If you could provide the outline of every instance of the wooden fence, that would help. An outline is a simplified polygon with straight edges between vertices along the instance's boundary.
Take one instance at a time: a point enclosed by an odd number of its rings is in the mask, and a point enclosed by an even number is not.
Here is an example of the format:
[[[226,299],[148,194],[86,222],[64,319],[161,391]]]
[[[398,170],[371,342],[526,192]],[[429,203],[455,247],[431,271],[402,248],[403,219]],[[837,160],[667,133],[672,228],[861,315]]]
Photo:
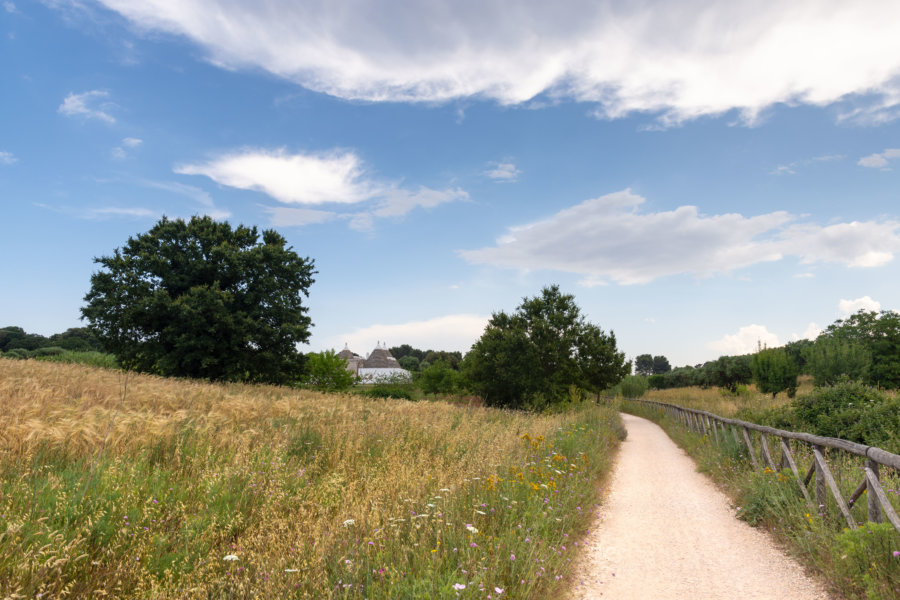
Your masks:
[[[900,534],[900,520],[881,484],[879,471],[882,466],[900,471],[900,456],[878,448],[840,439],[782,430],[734,419],[725,418],[705,411],[684,408],[676,405],[641,399],[626,399],[626,401],[636,403],[656,409],[692,430],[721,444],[730,436],[738,445],[746,446],[753,467],[761,471],[767,467],[776,472],[789,467],[800,490],[811,508],[824,517],[828,489],[850,528],[855,529],[858,525],[849,511],[866,491],[868,521],[879,523],[886,517]],[[863,458],[865,462],[862,472],[862,479],[848,499],[844,498],[826,460],[826,447]],[[805,447],[811,451],[812,463],[803,476],[798,469],[792,448],[792,441],[795,448]],[[780,448],[780,463],[776,466],[769,440]],[[807,488],[814,476],[815,503]]]

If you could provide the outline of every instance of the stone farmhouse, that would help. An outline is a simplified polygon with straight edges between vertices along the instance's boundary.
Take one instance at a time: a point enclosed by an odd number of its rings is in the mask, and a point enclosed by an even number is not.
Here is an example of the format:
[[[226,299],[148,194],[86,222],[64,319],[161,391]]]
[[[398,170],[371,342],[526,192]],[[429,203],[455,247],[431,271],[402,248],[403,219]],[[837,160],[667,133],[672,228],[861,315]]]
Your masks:
[[[346,369],[365,382],[372,382],[397,378],[408,379],[412,378],[409,372],[401,367],[399,363],[389,352],[385,343],[378,342],[375,349],[365,358],[351,351],[347,345],[338,355],[347,362]]]

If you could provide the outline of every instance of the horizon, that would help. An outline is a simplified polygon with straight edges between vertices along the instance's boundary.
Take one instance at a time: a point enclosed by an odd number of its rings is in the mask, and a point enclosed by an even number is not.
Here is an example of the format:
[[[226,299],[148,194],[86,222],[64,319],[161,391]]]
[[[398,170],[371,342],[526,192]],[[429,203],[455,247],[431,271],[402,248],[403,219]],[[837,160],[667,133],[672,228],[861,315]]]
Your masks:
[[[467,352],[494,311],[509,311],[550,284],[574,296],[586,319],[613,333],[629,361],[642,354],[664,355],[675,368],[808,338],[855,311],[900,309],[896,254],[900,249],[900,4],[891,2],[705,3],[644,5],[523,2],[515,12],[498,0],[472,8],[445,0],[385,8],[365,0],[344,11],[338,2],[309,8],[285,1],[267,3],[184,0],[17,2],[0,2],[4,52],[0,170],[0,209],[4,225],[0,324],[47,336],[87,324],[78,318],[97,256],[108,255],[161,219],[200,216],[277,231],[318,270],[307,304],[314,327],[303,352],[388,345]]]

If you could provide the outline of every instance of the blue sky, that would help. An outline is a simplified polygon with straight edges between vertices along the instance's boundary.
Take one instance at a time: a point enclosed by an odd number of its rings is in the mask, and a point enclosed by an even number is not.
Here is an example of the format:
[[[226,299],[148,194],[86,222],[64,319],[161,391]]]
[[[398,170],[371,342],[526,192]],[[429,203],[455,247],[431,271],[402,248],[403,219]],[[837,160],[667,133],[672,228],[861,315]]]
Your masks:
[[[589,319],[615,334],[626,355],[664,354],[677,366],[807,337],[858,308],[900,309],[900,216],[900,4],[893,2],[674,2],[345,1],[319,2],[217,0],[0,1],[0,252],[0,322],[48,335],[80,324],[79,312],[96,256],[108,254],[165,216],[186,218],[197,214],[280,231],[300,255],[314,257],[319,274],[308,298],[314,328],[309,350],[349,346],[359,353],[369,352],[377,342],[464,351],[476,340],[492,311],[509,310],[550,283],[573,295]]]

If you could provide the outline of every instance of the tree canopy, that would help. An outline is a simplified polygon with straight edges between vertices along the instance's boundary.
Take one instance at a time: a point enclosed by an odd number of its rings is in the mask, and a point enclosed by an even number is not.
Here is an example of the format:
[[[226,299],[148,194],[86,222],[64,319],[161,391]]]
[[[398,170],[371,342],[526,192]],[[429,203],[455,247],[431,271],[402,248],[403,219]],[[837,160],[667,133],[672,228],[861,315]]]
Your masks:
[[[92,275],[82,314],[106,350],[115,354],[123,366],[157,374],[223,380],[283,383],[299,378],[304,359],[296,345],[308,341],[311,322],[302,300],[313,281],[313,260],[299,257],[275,230],[264,230],[260,236],[256,228],[216,222],[209,217],[194,217],[188,222],[163,218],[149,232],[130,239],[111,255],[95,259],[102,269]]]
[[[617,351],[615,336],[584,319],[572,295],[562,294],[557,286],[543,288],[540,295],[524,299],[513,315],[502,312],[494,313],[484,333],[463,360],[463,371],[471,388],[485,399],[487,405],[517,408],[538,408],[567,399],[573,386],[598,393],[614,385],[630,371],[630,363],[626,362],[623,353]]]

